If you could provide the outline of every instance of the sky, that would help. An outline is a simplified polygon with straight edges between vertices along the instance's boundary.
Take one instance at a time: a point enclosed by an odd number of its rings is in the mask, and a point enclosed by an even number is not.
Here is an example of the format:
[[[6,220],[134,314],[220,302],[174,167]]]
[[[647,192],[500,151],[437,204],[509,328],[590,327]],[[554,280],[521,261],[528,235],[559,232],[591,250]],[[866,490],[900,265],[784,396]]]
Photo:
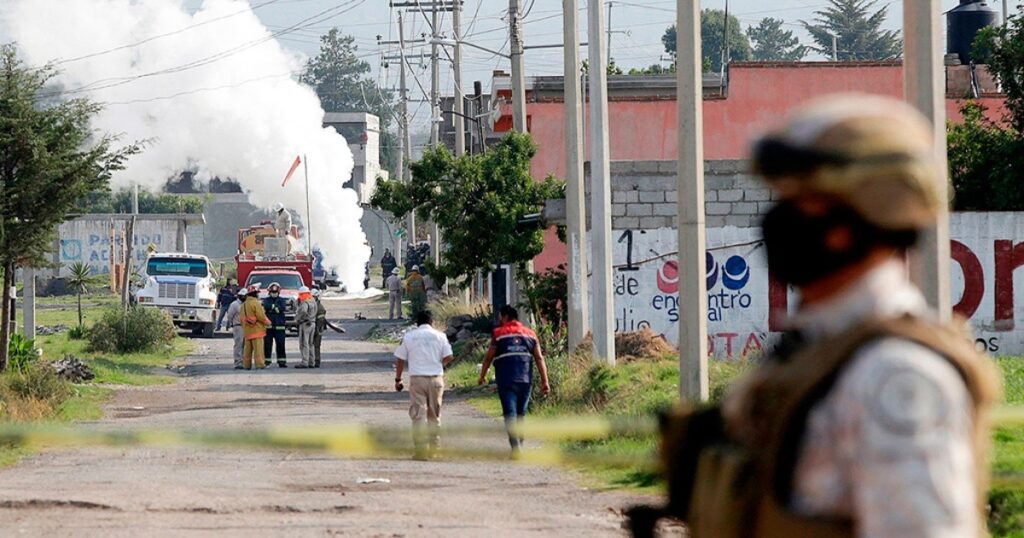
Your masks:
[[[397,8],[389,8],[389,0],[362,0],[354,9],[278,38],[284,46],[306,55],[314,55],[318,48],[318,36],[335,27],[355,37],[359,50],[371,64],[374,76],[383,87],[397,88],[398,72],[393,61],[389,69],[382,68],[379,53],[397,53],[395,47],[377,46],[377,35],[388,41],[397,39]],[[612,56],[618,65],[626,69],[658,63],[664,52],[660,39],[666,27],[674,23],[676,0],[612,0]],[[755,24],[763,17],[779,18],[806,44],[812,41],[799,24],[799,20],[812,20],[815,12],[828,4],[822,0],[730,0],[729,11],[738,17],[744,28]],[[495,50],[508,51],[506,15],[508,0],[465,0],[462,19],[464,40]],[[562,3],[558,0],[521,0],[524,7],[524,43],[528,46],[562,42]],[[341,0],[279,0],[257,9],[257,15],[272,30],[281,30],[324,10],[342,4]],[[486,92],[489,88],[492,70],[508,68],[508,60],[480,50],[463,47],[463,79],[466,87],[471,89],[473,80],[482,80]],[[560,75],[562,71],[562,49],[539,49],[526,51],[525,66],[527,75]],[[407,36],[416,36],[427,31],[426,16],[416,10],[405,14]],[[902,25],[902,2],[879,0],[877,6],[888,6],[889,15],[885,28],[898,30]],[[442,63],[441,86],[443,93],[450,94],[453,90],[451,64]],[[429,89],[429,66],[414,64],[416,78],[423,88]],[[586,0],[580,0],[581,41],[586,41]],[[726,0],[702,1],[702,8],[725,8]],[[444,14],[441,25],[451,34],[450,14]],[[420,107],[415,120],[423,120],[430,114],[426,107]],[[201,5],[202,0],[183,0],[186,7],[193,9]],[[957,6],[959,0],[942,0],[943,10]],[[421,98],[417,85],[412,80],[412,98]],[[256,7],[267,0],[251,0]],[[992,4],[998,11],[1001,2],[995,0]],[[810,55],[809,60],[825,58]]]

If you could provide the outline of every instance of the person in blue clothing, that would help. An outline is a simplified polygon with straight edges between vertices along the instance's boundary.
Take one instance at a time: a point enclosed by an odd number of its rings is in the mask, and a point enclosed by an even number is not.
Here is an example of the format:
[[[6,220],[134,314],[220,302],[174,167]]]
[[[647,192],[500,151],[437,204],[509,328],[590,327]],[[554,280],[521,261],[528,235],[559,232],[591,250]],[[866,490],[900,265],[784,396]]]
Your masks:
[[[264,356],[269,363],[272,349],[276,342],[276,359],[279,368],[287,368],[285,342],[287,328],[286,321],[287,300],[280,296],[281,285],[275,282],[268,285],[268,296],[263,301],[263,306],[271,325],[267,328],[264,340]]]
[[[478,382],[481,386],[486,383],[487,373],[492,363],[495,367],[495,376],[502,409],[513,457],[517,457],[522,447],[523,438],[516,426],[521,424],[527,412],[532,391],[533,375],[533,364],[536,363],[541,383],[540,390],[542,395],[547,395],[550,391],[547,367],[536,334],[529,328],[521,324],[518,319],[518,312],[514,307],[507,305],[499,310],[500,324],[493,332],[492,341],[482,365]]]
[[[239,289],[237,282],[233,279],[229,279],[226,283],[220,290],[218,294],[218,303],[219,313],[216,324],[216,330],[220,330],[223,321],[229,307],[236,299]]]

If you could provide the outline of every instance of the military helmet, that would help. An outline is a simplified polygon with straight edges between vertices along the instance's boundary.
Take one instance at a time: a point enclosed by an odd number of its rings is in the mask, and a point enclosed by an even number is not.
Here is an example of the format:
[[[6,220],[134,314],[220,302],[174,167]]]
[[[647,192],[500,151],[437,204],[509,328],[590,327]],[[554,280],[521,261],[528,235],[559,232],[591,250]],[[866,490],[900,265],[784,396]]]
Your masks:
[[[268,287],[268,293],[280,293],[281,289],[281,285],[276,282],[272,282]]]
[[[835,196],[852,206],[865,219],[879,228],[893,230],[917,230],[930,226],[942,204],[937,187],[945,176],[935,152],[934,134],[926,118],[906,103],[892,98],[859,94],[843,94],[819,99],[796,112],[781,128],[758,141],[753,150],[753,169],[784,195],[812,191]]]

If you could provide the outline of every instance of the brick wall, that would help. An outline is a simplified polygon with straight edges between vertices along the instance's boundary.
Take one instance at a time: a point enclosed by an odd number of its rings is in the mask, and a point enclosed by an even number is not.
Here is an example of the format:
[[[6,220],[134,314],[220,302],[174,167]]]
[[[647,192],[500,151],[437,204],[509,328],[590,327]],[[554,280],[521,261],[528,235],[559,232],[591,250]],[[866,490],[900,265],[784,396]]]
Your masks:
[[[619,161],[611,163],[612,201],[612,229],[651,229],[676,227],[677,201],[676,161]],[[748,173],[748,162],[741,160],[705,160],[705,206],[707,227],[735,226],[740,227],[758,226],[761,217],[772,203],[772,194],[762,182]],[[590,194],[590,162],[585,169],[588,206]]]

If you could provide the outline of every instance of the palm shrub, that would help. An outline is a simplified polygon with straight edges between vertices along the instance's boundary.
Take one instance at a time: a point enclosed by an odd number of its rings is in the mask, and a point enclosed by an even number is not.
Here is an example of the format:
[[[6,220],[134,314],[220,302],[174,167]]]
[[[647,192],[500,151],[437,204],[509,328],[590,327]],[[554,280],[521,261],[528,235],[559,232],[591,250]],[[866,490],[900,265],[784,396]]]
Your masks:
[[[81,262],[77,262],[68,266],[70,273],[66,280],[69,287],[74,290],[77,296],[78,327],[81,328],[83,324],[82,295],[88,291],[87,287],[91,279],[91,271],[88,265]]]
[[[115,308],[106,310],[98,321],[89,328],[87,334],[90,350],[102,352],[131,353],[153,351],[171,343],[175,337],[175,328],[171,319],[167,314],[154,308],[131,307],[126,310]]]

